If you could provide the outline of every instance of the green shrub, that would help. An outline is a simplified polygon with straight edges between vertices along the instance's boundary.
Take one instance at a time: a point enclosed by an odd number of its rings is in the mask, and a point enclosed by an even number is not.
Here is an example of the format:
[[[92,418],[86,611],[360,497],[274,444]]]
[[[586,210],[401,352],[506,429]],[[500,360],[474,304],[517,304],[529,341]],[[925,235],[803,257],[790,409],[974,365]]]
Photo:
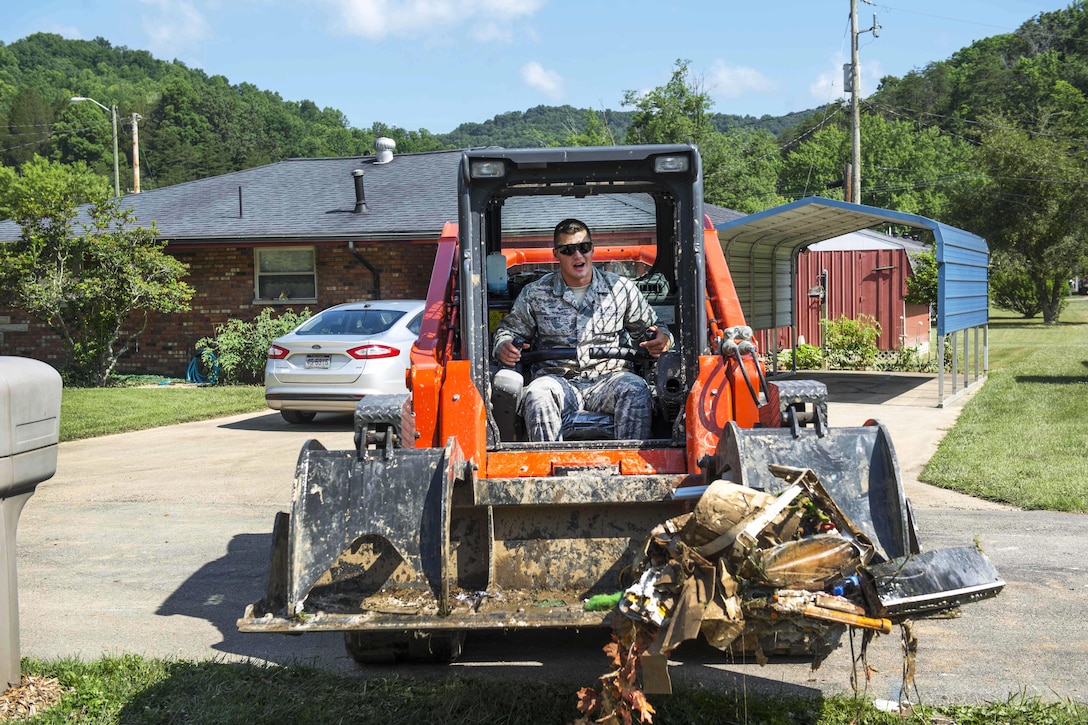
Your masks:
[[[845,317],[821,321],[827,366],[834,369],[845,369],[862,370],[872,367],[878,351],[877,343],[880,333],[880,325],[873,316],[861,314],[856,321]]]
[[[807,343],[803,343],[797,347],[797,369],[812,370],[822,369],[824,363],[822,350],[818,347]],[[792,368],[793,360],[793,349],[783,349],[778,354],[778,368],[784,370]]]
[[[197,341],[196,346],[205,365],[211,367],[218,363],[220,383],[231,384],[261,382],[269,346],[273,340],[291,331],[312,315],[307,307],[297,314],[290,307],[274,318],[272,308],[266,307],[250,323],[233,318],[215,328],[215,337],[206,337]]]

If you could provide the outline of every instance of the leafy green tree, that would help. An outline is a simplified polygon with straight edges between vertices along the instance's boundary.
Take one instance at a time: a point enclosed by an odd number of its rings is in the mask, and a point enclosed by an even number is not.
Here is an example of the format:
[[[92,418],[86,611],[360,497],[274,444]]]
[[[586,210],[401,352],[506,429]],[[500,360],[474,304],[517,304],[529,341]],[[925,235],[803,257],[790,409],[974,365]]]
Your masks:
[[[1023,312],[1038,307],[1045,323],[1057,322],[1068,291],[1068,281],[1088,258],[1088,193],[1083,182],[1088,175],[1088,158],[1081,144],[1060,136],[1016,129],[1010,119],[988,116],[976,155],[978,167],[987,175],[981,192],[966,197],[961,207],[964,225],[986,238],[992,250],[1003,252],[995,268],[1011,280],[1005,292],[1010,300],[1030,285],[1033,299],[1017,303],[1012,309]]]
[[[633,90],[625,90],[622,105],[636,108],[626,135],[626,144],[667,143],[690,143],[701,144],[717,132],[709,112],[713,102],[698,80],[690,77],[689,70],[690,60],[676,60],[675,68],[669,82],[643,94]]]
[[[724,147],[719,152],[721,162],[705,170],[704,197],[707,202],[745,213],[755,213],[789,201],[778,193],[777,188],[783,162],[777,140],[769,132],[760,130],[743,130],[720,134],[717,139]]]
[[[938,303],[938,268],[935,250],[928,249],[911,255],[912,273],[906,279],[907,293],[904,300],[913,304],[932,305]]]
[[[956,192],[974,183],[972,148],[966,141],[941,132],[938,128],[919,128],[909,122],[888,120],[868,112],[861,116],[862,179],[862,203],[942,219],[949,214]],[[842,199],[845,168],[851,157],[851,133],[840,115],[834,122],[817,128],[790,148],[782,168],[781,186],[783,197],[794,198],[816,195]]]
[[[97,175],[86,163],[60,164],[38,156],[19,167],[19,174],[15,169],[0,166],[0,219],[17,219],[17,210],[30,208],[36,204],[45,204],[44,211],[52,211],[53,207],[48,205],[48,200],[55,200],[57,214],[62,212],[64,206],[73,206],[107,198],[112,192],[112,184],[103,176]]]
[[[840,200],[844,199],[843,184],[845,165],[850,157],[850,133],[845,124],[838,122],[828,122],[797,130],[795,139],[787,143],[788,151],[785,156],[779,177],[779,191],[786,199],[795,199],[810,196],[821,196]],[[810,118],[804,125],[812,123]]]
[[[449,149],[454,147],[447,144],[439,137],[424,129],[417,131],[411,131],[391,126],[376,121],[368,130],[364,131],[353,130],[353,136],[356,140],[354,154],[361,154],[371,153],[374,148],[374,143],[377,138],[386,137],[393,139],[396,143],[396,153],[413,153]]]
[[[1028,271],[1029,265],[1025,264],[1023,257],[1015,252],[999,250],[991,258],[991,266],[989,284],[991,301],[997,307],[1019,313],[1026,319],[1034,318],[1043,312],[1035,282]],[[1064,307],[1064,297],[1059,305]]]
[[[106,200],[101,187],[92,190],[97,199],[86,209],[86,222],[77,222],[76,200],[86,192],[85,177],[75,176],[62,166],[39,162],[24,165],[22,178],[16,183],[14,217],[23,229],[19,240],[0,246],[0,303],[19,308],[43,322],[60,336],[68,351],[67,376],[71,382],[105,385],[120,357],[129,349],[129,344],[146,326],[147,312],[169,313],[186,310],[193,290],[180,279],[187,273],[183,264],[163,252],[165,241],[158,241],[154,227],[138,227],[131,211],[120,208],[120,199]]]
[[[59,113],[53,127],[54,140],[51,158],[68,163],[83,162],[104,176],[112,179],[112,167],[113,155],[112,118],[93,103],[84,103],[70,104]],[[124,138],[119,138],[119,157],[124,145]],[[126,167],[125,162],[119,158],[119,165],[122,170]],[[118,134],[124,132],[119,125]]]
[[[611,132],[594,110],[590,109],[585,112],[585,124],[580,130],[572,128],[570,134],[563,139],[560,145],[565,146],[616,146],[615,139]]]
[[[625,91],[623,105],[636,108],[626,135],[626,144],[660,143],[694,143],[699,147],[704,173],[704,198],[709,202],[747,211],[757,211],[774,205],[779,199],[775,191],[779,163],[777,151],[768,135],[733,132],[727,135],[718,131],[710,112],[713,102],[700,83],[689,75],[690,60],[677,60],[672,76],[667,83],[644,94],[631,90]]]

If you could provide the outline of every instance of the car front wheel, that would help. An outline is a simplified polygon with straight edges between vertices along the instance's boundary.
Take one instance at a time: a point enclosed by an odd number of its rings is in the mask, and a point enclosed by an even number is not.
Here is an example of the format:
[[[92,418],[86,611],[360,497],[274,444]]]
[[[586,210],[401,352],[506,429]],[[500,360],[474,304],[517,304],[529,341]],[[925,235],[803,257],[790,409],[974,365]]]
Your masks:
[[[315,413],[311,412],[292,410],[281,410],[281,416],[288,424],[305,424],[310,422],[315,418]]]

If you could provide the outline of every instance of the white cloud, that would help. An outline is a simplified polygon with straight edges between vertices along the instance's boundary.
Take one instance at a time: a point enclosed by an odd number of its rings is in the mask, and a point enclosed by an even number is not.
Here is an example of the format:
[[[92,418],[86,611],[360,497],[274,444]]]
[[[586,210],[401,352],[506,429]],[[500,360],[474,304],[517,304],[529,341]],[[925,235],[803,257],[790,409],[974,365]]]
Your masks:
[[[333,13],[333,25],[348,34],[376,40],[392,37],[407,37],[435,32],[448,35],[452,28],[463,26],[477,39],[509,41],[513,35],[513,27],[517,21],[530,17],[544,4],[545,0],[316,0],[320,4],[327,5]]]
[[[778,84],[753,68],[741,66],[730,67],[718,60],[712,67],[708,79],[708,90],[712,96],[720,98],[735,99],[755,93],[766,93],[776,90]]]
[[[143,29],[148,35],[149,50],[158,57],[191,60],[199,58],[201,45],[213,36],[212,27],[201,11],[196,8],[190,0],[138,0],[141,4],[153,12],[143,14],[141,20]]]
[[[522,66],[520,73],[523,81],[532,88],[541,92],[553,100],[559,100],[563,95],[563,79],[557,72],[546,70],[539,62],[531,61]]]

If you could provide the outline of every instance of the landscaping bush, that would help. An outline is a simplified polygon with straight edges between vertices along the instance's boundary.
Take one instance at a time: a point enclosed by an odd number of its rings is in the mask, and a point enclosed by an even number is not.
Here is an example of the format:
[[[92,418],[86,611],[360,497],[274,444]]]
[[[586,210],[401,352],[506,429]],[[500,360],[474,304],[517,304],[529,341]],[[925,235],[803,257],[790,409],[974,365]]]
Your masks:
[[[312,315],[308,307],[296,314],[290,307],[274,318],[272,308],[266,307],[250,322],[233,319],[216,327],[215,336],[197,340],[196,347],[204,363],[210,368],[218,364],[219,382],[230,384],[261,382],[269,346],[273,340],[291,331]]]
[[[873,316],[861,314],[856,321],[845,317],[821,321],[827,366],[834,369],[864,370],[873,366],[878,350],[877,342],[880,334],[880,325]]]
[[[807,343],[803,343],[797,347],[797,370],[815,370],[822,369],[824,363],[822,350],[818,347]],[[793,362],[793,349],[783,349],[778,354],[778,363],[779,369],[786,370],[791,369]]]

